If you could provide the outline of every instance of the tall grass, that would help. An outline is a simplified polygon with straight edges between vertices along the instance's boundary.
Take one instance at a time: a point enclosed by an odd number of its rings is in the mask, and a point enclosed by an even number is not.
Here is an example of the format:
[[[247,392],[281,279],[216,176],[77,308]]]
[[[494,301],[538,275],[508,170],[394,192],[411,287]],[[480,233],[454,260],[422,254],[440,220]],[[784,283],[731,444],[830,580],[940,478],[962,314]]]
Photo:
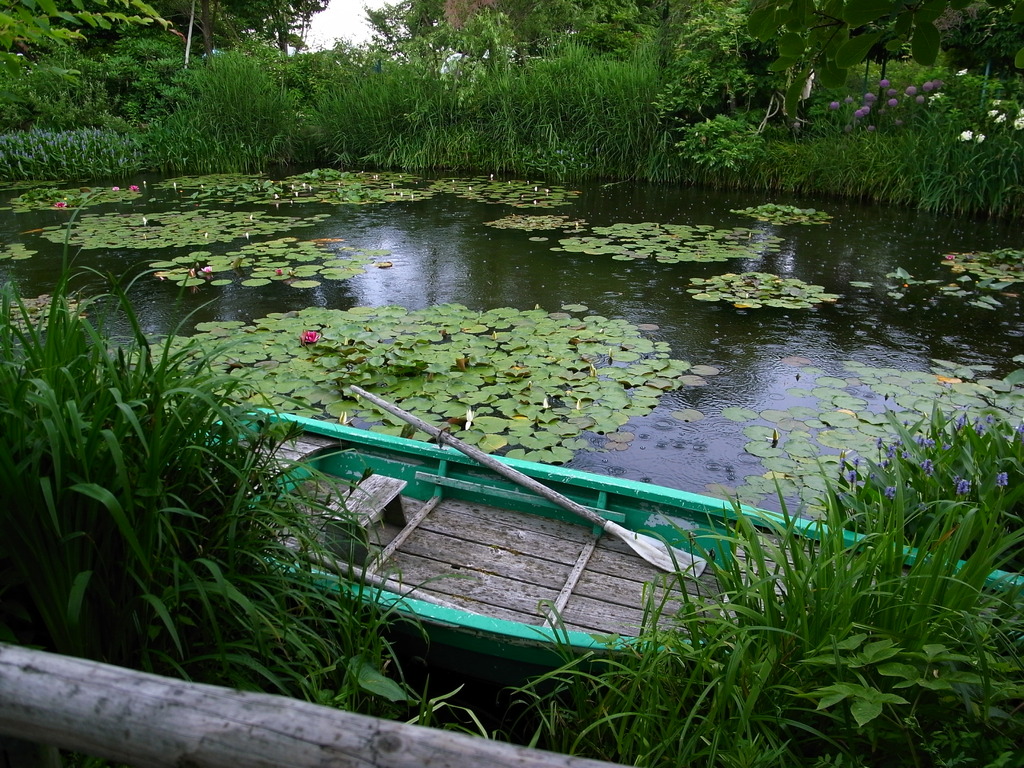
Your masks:
[[[330,156],[340,162],[417,170],[443,169],[541,174],[556,179],[606,176],[664,178],[665,158],[659,153],[667,145],[653,103],[660,82],[654,56],[640,55],[630,61],[616,61],[568,44],[558,54],[513,66],[481,66],[445,76],[423,62],[392,62],[380,73],[369,72],[344,80],[321,96],[312,119]]]
[[[386,705],[359,687],[360,671],[389,664],[390,653],[379,633],[382,617],[354,596],[329,590],[301,553],[283,543],[290,536],[308,551],[321,552],[306,507],[317,504],[298,487],[284,484],[277,452],[285,434],[267,421],[254,420],[243,400],[251,394],[244,380],[213,369],[208,357],[191,348],[147,342],[124,291],[114,289],[110,314],[94,303],[87,319],[69,303],[66,278],[61,280],[46,315],[35,318],[9,289],[4,289],[0,310],[0,524],[0,635],[61,653],[223,685],[280,692],[370,710]],[[108,336],[115,309],[128,337]]]
[[[190,93],[172,114],[156,123],[146,135],[155,165],[167,173],[262,172],[268,164],[293,161],[301,144],[298,111],[291,95],[258,60],[239,53],[227,52],[213,57],[192,79]]]
[[[725,604],[709,607],[690,597],[681,602],[670,629],[653,629],[664,606],[655,605],[638,646],[605,661],[576,660],[519,691],[537,725],[535,744],[559,751],[646,766],[930,766],[1018,764],[1024,733],[1021,592],[986,590],[986,576],[1013,549],[1021,549],[1021,535],[978,536],[993,522],[985,509],[951,506],[936,514],[923,537],[927,553],[906,569],[903,550],[908,544],[898,510],[882,509],[866,523],[865,538],[854,545],[841,534],[845,513],[833,496],[817,541],[798,535],[794,525],[774,530],[772,539],[743,519],[722,543],[737,556],[715,568]]]

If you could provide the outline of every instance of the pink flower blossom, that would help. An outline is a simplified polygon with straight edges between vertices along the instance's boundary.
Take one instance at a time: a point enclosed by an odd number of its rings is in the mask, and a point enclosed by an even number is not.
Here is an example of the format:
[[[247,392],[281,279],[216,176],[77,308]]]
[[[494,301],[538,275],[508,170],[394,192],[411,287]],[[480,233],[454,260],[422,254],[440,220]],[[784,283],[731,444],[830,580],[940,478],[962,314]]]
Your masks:
[[[67,202],[63,201],[58,201],[54,203],[54,207],[57,208],[67,208]]]
[[[112,191],[120,191],[120,187],[116,186],[112,186]]]
[[[133,192],[135,192],[139,191],[139,187],[136,185],[130,185],[129,190]]]
[[[320,332],[313,330],[306,330],[301,333],[300,338],[300,343],[304,346],[308,344],[315,344],[322,338],[322,334]]]

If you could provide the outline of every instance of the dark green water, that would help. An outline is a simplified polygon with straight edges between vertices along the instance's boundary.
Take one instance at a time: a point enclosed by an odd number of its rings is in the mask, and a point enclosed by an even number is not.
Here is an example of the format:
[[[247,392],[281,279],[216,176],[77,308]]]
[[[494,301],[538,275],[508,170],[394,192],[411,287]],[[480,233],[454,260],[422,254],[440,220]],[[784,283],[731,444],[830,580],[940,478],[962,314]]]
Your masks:
[[[1019,367],[1011,358],[1024,353],[1021,298],[999,295],[1004,308],[993,311],[970,306],[965,299],[943,295],[933,286],[913,286],[902,300],[886,295],[895,281],[884,276],[899,266],[921,280],[950,278],[942,253],[1024,247],[1024,232],[1007,224],[939,217],[906,210],[804,198],[796,199],[625,183],[576,187],[584,193],[571,204],[546,212],[584,218],[593,226],[642,221],[762,228],[785,238],[780,254],[713,264],[613,261],[610,257],[549,251],[558,234],[493,229],[482,224],[520,210],[443,195],[414,203],[282,206],[283,214],[330,213],[330,219],[294,233],[299,238],[344,238],[348,246],[388,249],[393,267],[303,290],[274,284],[259,289],[234,285],[181,295],[175,286],[144,276],[131,291],[147,330],[164,333],[193,311],[191,322],[216,319],[244,320],[313,305],[342,309],[393,304],[416,308],[454,301],[480,310],[503,306],[557,310],[564,304],[584,304],[595,314],[659,326],[649,334],[670,344],[674,357],[721,369],[706,386],[667,393],[657,411],[624,427],[637,435],[626,451],[581,451],[570,466],[702,492],[707,484],[739,485],[745,476],[764,472],[757,458],[744,452],[740,426],[720,417],[722,407],[787,408],[796,402],[789,392],[800,370],[783,359],[799,355],[831,375],[843,375],[843,361],[908,370],[927,370],[933,358],[993,367],[999,377]],[[838,303],[808,310],[744,309],[692,300],[685,290],[691,277],[756,270],[794,277],[843,295]],[[0,212],[0,241],[25,243],[41,253],[24,261],[0,260],[0,279],[14,281],[26,297],[49,292],[60,266],[60,249],[29,230],[68,220],[66,211],[49,210],[26,213]],[[728,211],[768,202],[824,209],[834,217],[827,226],[767,226]],[[170,258],[169,249],[140,251],[125,249],[79,252],[74,263],[118,274],[137,274],[150,260]],[[708,418],[685,424],[668,415],[682,408],[696,408]],[[161,204],[141,198],[132,205],[133,214],[159,211]],[[872,288],[851,288],[850,281],[872,282]],[[536,233],[550,236],[548,243],[529,240]],[[852,391],[870,401],[875,393]]]

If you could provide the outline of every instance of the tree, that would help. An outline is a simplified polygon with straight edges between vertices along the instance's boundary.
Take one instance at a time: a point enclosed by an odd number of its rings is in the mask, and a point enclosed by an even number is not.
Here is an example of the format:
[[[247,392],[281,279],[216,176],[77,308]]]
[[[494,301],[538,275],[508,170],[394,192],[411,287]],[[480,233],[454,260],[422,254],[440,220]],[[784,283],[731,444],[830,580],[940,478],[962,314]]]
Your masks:
[[[752,34],[763,41],[776,38],[779,56],[772,66],[774,70],[799,72],[793,79],[786,96],[787,108],[792,111],[812,70],[824,85],[838,87],[845,83],[849,68],[860,63],[876,44],[888,37],[885,48],[894,52],[909,42],[912,57],[921,64],[933,64],[940,49],[940,32],[935,22],[950,9],[957,10],[967,8],[974,0],[753,0],[748,26]],[[1011,24],[1024,24],[1024,0],[1017,0],[1009,19]],[[1024,68],[1024,48],[1019,48],[1015,58],[1016,66]],[[1006,5],[1014,0],[986,0],[988,4],[996,7]]]
[[[85,39],[82,28],[109,29],[117,25],[132,24],[146,25],[155,23],[168,24],[151,6],[141,0],[75,0],[75,11],[59,10],[54,0],[0,0],[0,61],[13,75],[22,72],[30,65],[24,54],[29,53],[32,46],[49,41],[67,41]],[[110,10],[111,7],[124,10]]]

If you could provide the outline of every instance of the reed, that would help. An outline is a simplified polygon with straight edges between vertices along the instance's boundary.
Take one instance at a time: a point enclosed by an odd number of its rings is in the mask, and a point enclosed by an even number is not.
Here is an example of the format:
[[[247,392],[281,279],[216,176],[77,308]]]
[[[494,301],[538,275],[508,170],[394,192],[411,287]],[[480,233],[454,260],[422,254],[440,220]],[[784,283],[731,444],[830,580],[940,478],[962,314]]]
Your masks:
[[[855,544],[842,535],[845,510],[833,494],[815,540],[798,535],[794,519],[766,535],[742,518],[720,543],[735,556],[716,568],[725,604],[711,608],[690,597],[672,608],[677,613],[668,620],[664,603],[652,603],[639,645],[605,660],[577,660],[519,690],[536,727],[534,742],[546,748],[640,765],[789,766],[888,766],[896,753],[905,766],[1012,763],[1024,729],[1019,700],[1024,669],[1020,663],[1020,590],[993,591],[985,587],[987,575],[1021,539],[999,535],[975,538],[993,522],[987,510],[953,504],[938,509],[922,539],[929,554],[904,567],[903,508],[879,508],[866,524],[864,538]]]
[[[285,435],[280,428],[251,414],[251,389],[242,378],[217,371],[208,357],[192,347],[148,342],[124,290],[115,287],[107,300],[91,304],[88,319],[71,302],[64,277],[45,316],[35,319],[8,286],[3,292],[0,331],[0,489],[0,522],[6,534],[0,540],[0,634],[57,652],[210,683],[287,693],[373,712],[393,705],[358,684],[364,667],[381,670],[392,658],[380,631],[384,618],[351,593],[332,590],[303,554],[283,542],[290,536],[306,551],[321,552],[308,510],[318,504],[297,485],[284,483],[277,451]]]
[[[562,178],[607,176],[634,177],[659,173],[665,162],[658,155],[667,145],[652,103],[658,87],[658,70],[652,56],[640,55],[628,62],[615,61],[567,44],[558,54],[516,66],[463,71],[458,75],[441,75],[423,62],[392,63],[380,73],[368,72],[339,83],[318,101],[313,120],[330,155],[340,162],[417,170],[441,169],[502,171]]]
[[[297,108],[291,95],[258,61],[243,54],[228,52],[215,57],[192,77],[190,93],[172,114],[156,123],[146,135],[154,165],[169,173],[262,172],[268,164],[289,162],[294,159],[300,130]]]

